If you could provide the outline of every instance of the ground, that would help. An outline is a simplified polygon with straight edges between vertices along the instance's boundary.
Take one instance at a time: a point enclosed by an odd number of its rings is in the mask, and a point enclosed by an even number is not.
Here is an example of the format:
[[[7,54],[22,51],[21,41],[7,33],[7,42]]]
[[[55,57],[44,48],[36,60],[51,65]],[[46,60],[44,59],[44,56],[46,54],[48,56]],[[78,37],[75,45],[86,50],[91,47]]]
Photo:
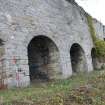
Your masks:
[[[70,78],[66,80],[60,80],[47,83],[36,84],[26,88],[20,88],[16,89],[16,88],[8,90],[1,90],[0,93],[0,102],[3,103],[5,104],[3,105],[105,105],[105,82],[105,71],[103,70],[99,71],[95,71],[87,74],[80,73],[82,74],[75,75]]]

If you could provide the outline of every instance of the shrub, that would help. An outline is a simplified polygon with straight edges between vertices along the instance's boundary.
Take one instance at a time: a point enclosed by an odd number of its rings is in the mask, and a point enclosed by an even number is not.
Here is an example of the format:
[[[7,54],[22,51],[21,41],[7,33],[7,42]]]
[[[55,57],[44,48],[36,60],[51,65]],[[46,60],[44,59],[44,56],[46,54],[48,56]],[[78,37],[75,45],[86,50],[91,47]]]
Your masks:
[[[95,42],[96,55],[98,57],[105,57],[105,41],[99,39],[98,38]]]

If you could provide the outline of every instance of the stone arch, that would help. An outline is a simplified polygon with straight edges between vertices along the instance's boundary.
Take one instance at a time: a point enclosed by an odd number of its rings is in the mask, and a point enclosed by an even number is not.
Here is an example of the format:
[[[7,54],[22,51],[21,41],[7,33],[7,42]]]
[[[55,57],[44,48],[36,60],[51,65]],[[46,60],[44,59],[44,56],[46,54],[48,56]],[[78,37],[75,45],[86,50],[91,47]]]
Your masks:
[[[70,51],[71,63],[72,67],[72,71],[75,73],[81,72],[85,72],[87,69],[87,64],[84,50],[82,48],[78,43],[74,43],[71,47]]]
[[[28,55],[30,76],[30,80],[33,82],[35,82],[37,80],[41,80],[41,81],[45,80],[54,79],[60,74],[59,67],[59,52],[58,48],[54,42],[55,41],[52,41],[49,37],[40,35],[39,36],[35,36],[30,42],[28,46]]]

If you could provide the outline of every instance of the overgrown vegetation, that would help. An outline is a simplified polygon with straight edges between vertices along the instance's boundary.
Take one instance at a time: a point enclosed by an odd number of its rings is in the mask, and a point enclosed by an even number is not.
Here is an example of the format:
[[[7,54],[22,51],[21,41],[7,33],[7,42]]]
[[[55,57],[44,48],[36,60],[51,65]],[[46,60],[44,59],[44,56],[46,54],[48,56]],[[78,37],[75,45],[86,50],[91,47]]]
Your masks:
[[[46,83],[38,85],[37,84],[27,88],[21,89],[16,89],[0,91],[0,104],[4,103],[4,105],[105,105],[105,71],[95,71],[90,73],[85,75],[86,74],[80,74],[73,76],[70,78],[66,80],[62,80],[56,81],[52,83]]]
[[[93,20],[91,16],[87,14],[87,20],[89,28],[90,33],[94,44],[95,44],[96,39],[97,41],[96,34],[93,24]]]
[[[96,53],[97,57],[105,57],[105,41],[103,40],[98,39],[98,40],[95,41],[95,43]]]
[[[96,35],[95,29],[93,24],[93,20],[91,16],[87,14],[87,19],[90,33],[92,37],[95,49],[96,55],[98,57],[105,57],[105,41],[97,38]]]

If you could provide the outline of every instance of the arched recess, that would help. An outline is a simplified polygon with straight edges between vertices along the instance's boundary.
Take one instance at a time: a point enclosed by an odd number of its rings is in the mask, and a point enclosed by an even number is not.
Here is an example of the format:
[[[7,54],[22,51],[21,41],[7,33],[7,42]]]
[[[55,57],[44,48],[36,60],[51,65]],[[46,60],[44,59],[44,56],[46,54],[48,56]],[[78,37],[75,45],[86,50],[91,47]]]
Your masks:
[[[38,80],[45,81],[45,80],[54,79],[60,74],[59,61],[59,51],[55,43],[49,38],[45,36],[39,35],[41,36],[37,36],[33,38],[30,42],[28,46],[28,56],[29,62],[30,78],[31,82],[34,82]]]
[[[83,72],[85,72],[87,69],[87,64],[85,54],[82,48],[78,43],[74,43],[71,47],[70,52],[71,59],[72,69],[74,73]]]
[[[97,62],[96,58],[97,60],[95,48],[92,48],[91,52],[92,62],[94,71],[96,68]]]
[[[95,48],[92,48],[91,53],[92,60],[93,68],[94,70],[103,69],[104,65],[103,66],[104,62],[104,58],[100,57],[98,57],[96,56],[96,52]]]
[[[4,47],[4,42],[1,38],[0,41],[0,58],[2,58],[5,52]]]
[[[4,58],[3,57],[5,53],[4,42],[1,38],[0,40],[0,89],[5,88],[6,84],[5,85],[4,81],[6,78],[6,72],[4,68]]]

